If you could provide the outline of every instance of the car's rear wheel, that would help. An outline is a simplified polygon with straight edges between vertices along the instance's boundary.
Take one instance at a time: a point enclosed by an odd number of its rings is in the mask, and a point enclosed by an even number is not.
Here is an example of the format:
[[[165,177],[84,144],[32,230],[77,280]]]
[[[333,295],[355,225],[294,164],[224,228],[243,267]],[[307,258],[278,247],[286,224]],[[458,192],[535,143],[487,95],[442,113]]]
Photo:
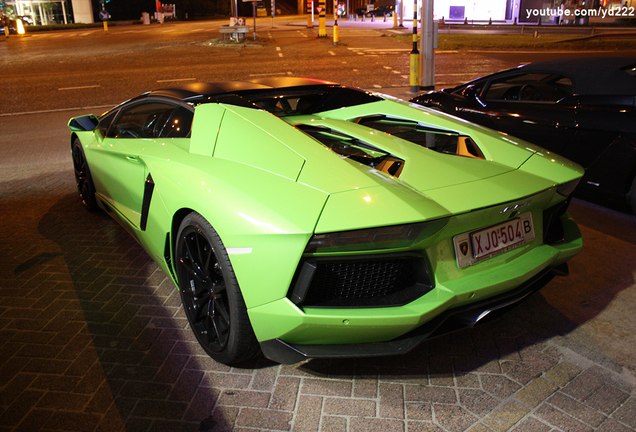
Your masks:
[[[246,307],[227,253],[219,236],[207,220],[194,211],[184,218],[180,226],[176,240],[176,251],[175,258],[178,283],[184,309],[191,328],[203,349],[215,360],[224,364],[235,364],[255,356],[260,350],[249,320]]]
[[[94,185],[86,159],[83,148],[79,139],[75,139],[72,146],[72,156],[77,189],[82,203],[87,210],[92,211],[96,211],[98,208],[97,202],[95,196],[95,190]]]

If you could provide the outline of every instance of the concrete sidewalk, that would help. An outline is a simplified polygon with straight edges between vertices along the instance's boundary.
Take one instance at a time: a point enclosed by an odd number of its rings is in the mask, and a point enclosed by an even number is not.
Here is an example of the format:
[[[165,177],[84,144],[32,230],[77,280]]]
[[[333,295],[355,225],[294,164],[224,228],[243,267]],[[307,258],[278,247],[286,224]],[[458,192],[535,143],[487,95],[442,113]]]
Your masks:
[[[406,355],[379,359],[313,360],[287,367],[260,360],[232,369],[209,360],[191,335],[175,287],[127,233],[104,213],[86,213],[76,195],[65,122],[82,111],[0,117],[0,220],[3,228],[0,240],[0,255],[4,261],[0,274],[0,431],[129,431],[383,431],[511,431],[518,432],[579,431],[624,432],[636,430],[636,323],[636,218],[575,200],[570,209],[580,224],[585,240],[584,251],[570,263],[571,276],[557,279],[499,321],[432,340]],[[41,125],[60,125],[47,129],[45,144]]]

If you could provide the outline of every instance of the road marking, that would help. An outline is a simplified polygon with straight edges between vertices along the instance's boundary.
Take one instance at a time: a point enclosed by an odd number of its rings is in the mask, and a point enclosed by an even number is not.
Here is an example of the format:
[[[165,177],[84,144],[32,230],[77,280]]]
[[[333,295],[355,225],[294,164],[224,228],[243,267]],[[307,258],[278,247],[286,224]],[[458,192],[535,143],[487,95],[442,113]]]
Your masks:
[[[184,78],[180,79],[172,79],[158,80],[155,82],[160,83],[171,82],[190,81],[194,81],[197,79],[195,78]]]
[[[249,74],[250,77],[266,77],[284,75],[288,75],[292,72],[279,72],[277,73],[271,73],[253,74]]]
[[[413,49],[387,49],[365,48],[347,48],[359,55],[379,55],[400,54],[409,52]]]
[[[58,91],[75,90],[83,89],[96,88],[100,87],[100,85],[91,85],[87,86],[82,86],[70,87],[58,88]]]
[[[411,48],[398,48],[390,49],[364,48],[349,48],[347,49],[352,50],[357,51],[355,50],[363,51],[392,52],[409,52],[413,49]]]
[[[114,104],[112,105],[107,105],[84,107],[62,108],[63,109],[46,110],[23,112],[8,113],[0,114],[0,117],[6,117],[26,115],[30,115],[45,114],[65,112],[74,111],[87,111],[99,109],[105,109],[112,108]]]

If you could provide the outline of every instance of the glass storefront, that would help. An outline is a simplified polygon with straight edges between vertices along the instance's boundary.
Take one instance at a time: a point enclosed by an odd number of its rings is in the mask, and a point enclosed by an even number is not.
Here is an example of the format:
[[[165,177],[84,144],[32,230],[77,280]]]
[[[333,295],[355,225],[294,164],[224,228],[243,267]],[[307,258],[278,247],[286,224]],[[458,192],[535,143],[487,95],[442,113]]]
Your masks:
[[[7,0],[3,11],[11,17],[19,17],[25,26],[32,25],[65,24],[73,21],[71,8],[66,0]]]

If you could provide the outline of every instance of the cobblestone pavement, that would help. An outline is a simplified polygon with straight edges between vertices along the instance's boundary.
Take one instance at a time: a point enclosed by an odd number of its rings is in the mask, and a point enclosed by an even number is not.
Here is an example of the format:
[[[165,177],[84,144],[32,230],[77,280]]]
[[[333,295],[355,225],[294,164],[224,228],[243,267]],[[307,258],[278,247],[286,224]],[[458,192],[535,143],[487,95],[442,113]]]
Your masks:
[[[263,431],[480,431],[636,431],[636,403],[633,331],[618,332],[610,319],[594,327],[603,310],[622,305],[615,313],[628,315],[633,321],[635,240],[620,241],[616,268],[599,282],[589,264],[596,256],[589,246],[571,265],[572,276],[552,281],[544,293],[533,297],[500,320],[425,343],[409,355],[379,359],[323,360],[285,366],[261,360],[233,368],[217,364],[204,354],[189,331],[176,288],[126,232],[103,213],[89,214],[77,200],[64,129],[47,142],[16,142],[10,132],[14,123],[30,124],[32,117],[0,119],[0,219],[2,224],[0,286],[0,431]],[[612,298],[595,307],[593,294],[587,304],[578,303],[581,310],[596,311],[585,318],[565,310],[553,294],[556,290],[578,299],[583,289],[572,285],[587,280],[594,284],[613,284]],[[636,231],[635,219],[575,201],[573,211],[592,214],[589,226],[581,225],[587,241],[605,234],[593,225],[594,218],[621,222],[623,229]],[[41,114],[67,118],[77,113]]]

